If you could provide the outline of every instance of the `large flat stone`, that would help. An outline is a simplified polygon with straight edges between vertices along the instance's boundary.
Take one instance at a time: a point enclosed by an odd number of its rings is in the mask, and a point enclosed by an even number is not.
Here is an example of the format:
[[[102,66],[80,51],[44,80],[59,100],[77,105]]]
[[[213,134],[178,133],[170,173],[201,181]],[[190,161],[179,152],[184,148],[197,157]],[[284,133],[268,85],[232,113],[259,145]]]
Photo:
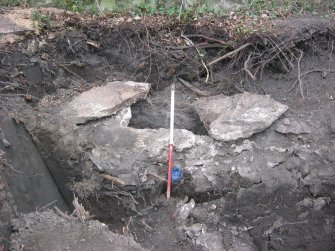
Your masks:
[[[95,146],[90,157],[93,163],[97,166],[99,170],[108,173],[121,179],[128,185],[139,185],[147,180],[146,173],[149,172],[157,174],[163,177],[166,177],[166,166],[162,167],[157,166],[153,163],[166,163],[169,140],[169,130],[165,129],[137,129],[126,127],[116,127],[112,128],[107,126],[99,127],[92,133],[91,140]],[[176,139],[175,146],[175,152],[182,152],[188,150],[194,152],[194,145],[199,144],[205,147],[205,142],[201,136],[197,136],[186,130],[175,130]],[[207,155],[208,150],[208,146],[205,151]]]
[[[110,116],[136,102],[137,100],[145,98],[150,88],[150,84],[146,83],[140,83],[129,81],[126,82],[118,81],[108,83],[104,86],[95,87],[88,91],[82,93],[62,109],[61,114],[62,117],[72,121],[77,124],[83,124],[89,121],[98,119]]]
[[[201,98],[194,103],[194,106],[210,135],[217,140],[226,141],[230,141],[249,137],[255,133],[260,132],[266,129],[284,113],[289,108],[285,105],[281,104],[266,96],[249,93],[245,93],[232,96],[219,95],[217,96]]]

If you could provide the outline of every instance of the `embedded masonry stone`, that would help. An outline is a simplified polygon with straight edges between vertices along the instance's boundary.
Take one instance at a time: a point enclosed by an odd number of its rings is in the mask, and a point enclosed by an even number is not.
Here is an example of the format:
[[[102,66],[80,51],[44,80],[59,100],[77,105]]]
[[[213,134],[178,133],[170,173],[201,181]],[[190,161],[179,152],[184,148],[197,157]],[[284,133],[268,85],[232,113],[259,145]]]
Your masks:
[[[68,120],[73,120],[77,124],[84,124],[90,121],[99,119],[113,115],[119,111],[130,106],[138,100],[145,99],[150,89],[150,84],[146,83],[141,83],[130,81],[124,82],[120,81],[116,81],[105,84],[107,85],[92,88],[88,91],[82,93],[76,97],[68,104],[64,107],[61,113],[62,117]]]
[[[255,133],[260,132],[266,129],[284,113],[287,111],[288,107],[278,102],[267,96],[249,93],[244,93],[231,96],[220,95],[201,98],[194,103],[194,106],[205,126],[210,136],[221,141],[231,141],[243,138],[248,138]]]

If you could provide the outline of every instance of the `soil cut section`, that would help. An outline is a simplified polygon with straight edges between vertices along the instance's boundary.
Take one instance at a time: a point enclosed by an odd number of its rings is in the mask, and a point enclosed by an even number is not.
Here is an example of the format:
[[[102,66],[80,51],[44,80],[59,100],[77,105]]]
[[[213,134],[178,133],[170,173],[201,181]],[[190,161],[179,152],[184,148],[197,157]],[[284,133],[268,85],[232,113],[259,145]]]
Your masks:
[[[139,20],[108,16],[98,20],[69,13],[54,15],[59,26],[44,26],[40,35],[16,37],[12,43],[1,39],[0,101],[1,105],[0,160],[2,165],[0,183],[2,241],[4,248],[35,250],[56,249],[89,250],[219,250],[335,250],[334,209],[335,183],[334,156],[335,72],[333,68],[335,20],[310,17],[265,23],[273,31],[240,37],[227,25],[235,21],[214,17],[186,23],[172,23],[160,16]],[[176,83],[176,119],[174,164],[180,166],[183,172],[183,181],[173,184],[171,201],[165,200],[167,156],[170,84]],[[220,138],[230,127],[222,127],[227,122],[248,133],[238,137]],[[226,130],[213,134],[210,128],[218,117],[215,127]],[[202,109],[193,106],[203,102]],[[193,44],[187,43],[185,37],[192,40]]]

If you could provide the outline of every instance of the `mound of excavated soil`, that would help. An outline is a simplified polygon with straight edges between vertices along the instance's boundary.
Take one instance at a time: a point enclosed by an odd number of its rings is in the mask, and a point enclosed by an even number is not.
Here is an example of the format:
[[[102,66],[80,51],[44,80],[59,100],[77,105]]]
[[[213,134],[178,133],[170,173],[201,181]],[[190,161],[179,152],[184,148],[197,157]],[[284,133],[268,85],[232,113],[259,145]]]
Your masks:
[[[144,250],[140,245],[135,242],[132,238],[110,232],[105,224],[93,220],[86,223],[82,223],[77,220],[64,219],[52,211],[46,211],[38,214],[38,212],[27,214],[12,222],[12,229],[13,233],[11,239],[11,250],[62,250],[113,250],[117,251],[122,250]]]

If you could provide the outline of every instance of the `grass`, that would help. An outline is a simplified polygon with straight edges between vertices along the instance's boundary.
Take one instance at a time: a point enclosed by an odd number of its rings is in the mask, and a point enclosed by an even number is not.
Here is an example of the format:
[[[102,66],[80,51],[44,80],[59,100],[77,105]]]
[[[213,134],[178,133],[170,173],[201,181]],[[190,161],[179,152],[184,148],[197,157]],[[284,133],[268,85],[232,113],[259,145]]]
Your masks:
[[[114,9],[109,12],[125,13],[126,12],[136,15],[162,15],[177,16],[184,19],[197,18],[207,14],[212,13],[219,15],[228,15],[230,10],[215,9],[214,10],[209,0],[200,0],[196,1],[186,9],[181,7],[180,3],[167,0],[141,0],[136,4],[132,4],[133,1],[123,0],[121,1],[115,1],[115,4],[111,5]],[[234,11],[240,15],[256,17],[266,13],[270,18],[283,17],[290,15],[300,15],[306,13],[322,13],[327,14],[334,13],[335,9],[335,0],[250,0],[248,4],[246,4],[239,9]],[[99,12],[95,0],[55,0],[54,5],[74,12],[95,14],[96,16]],[[0,6],[8,5],[13,6],[37,6],[38,0],[0,0]]]
[[[52,16],[48,15],[41,14],[40,12],[36,11],[35,10],[32,14],[31,18],[33,21],[34,29],[36,34],[38,34],[42,33],[45,27],[47,28],[51,26],[53,19],[52,21]]]

